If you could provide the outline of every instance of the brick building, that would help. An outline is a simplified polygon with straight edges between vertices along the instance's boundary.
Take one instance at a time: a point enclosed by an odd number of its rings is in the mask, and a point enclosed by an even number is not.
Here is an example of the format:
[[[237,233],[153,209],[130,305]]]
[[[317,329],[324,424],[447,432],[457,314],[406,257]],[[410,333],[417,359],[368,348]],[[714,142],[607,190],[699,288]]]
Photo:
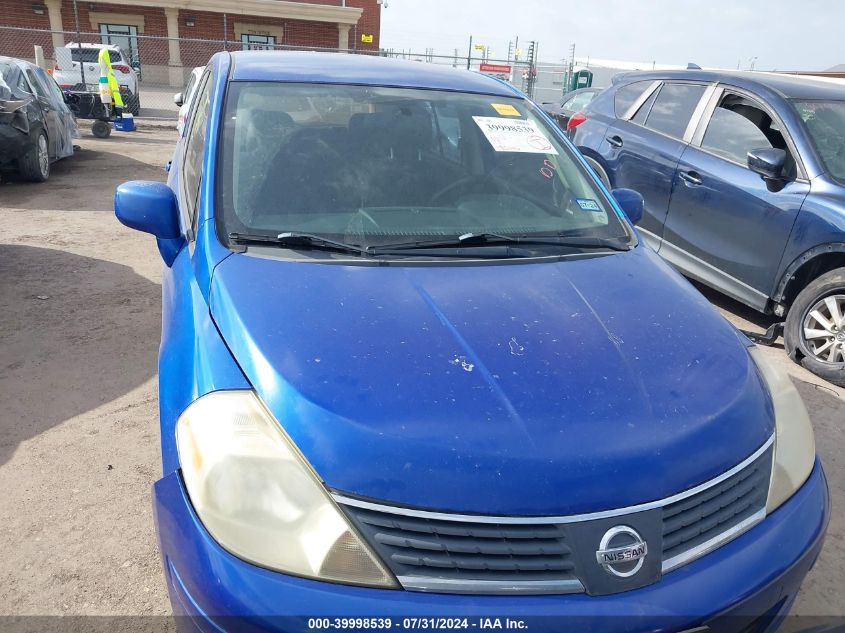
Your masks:
[[[144,81],[179,86],[192,67],[205,64],[213,53],[225,49],[231,50],[282,47],[379,50],[380,0],[111,0],[107,2],[72,0],[0,0],[0,54],[33,59],[33,44],[42,45],[47,60],[53,60],[53,49],[76,39],[77,14],[82,41],[118,44],[140,65]]]

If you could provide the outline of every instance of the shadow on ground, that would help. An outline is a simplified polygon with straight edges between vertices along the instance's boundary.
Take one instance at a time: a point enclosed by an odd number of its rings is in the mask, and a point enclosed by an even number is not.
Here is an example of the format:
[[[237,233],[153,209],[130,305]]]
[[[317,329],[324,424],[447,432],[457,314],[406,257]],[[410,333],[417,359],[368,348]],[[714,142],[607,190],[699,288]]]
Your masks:
[[[700,283],[691,280],[691,282],[707,299],[711,303],[723,313],[729,313],[741,321],[736,325],[741,329],[763,333],[773,324],[783,320],[773,315],[766,315],[715,290]],[[780,349],[784,349],[782,338],[778,339],[771,347]]]
[[[59,250],[29,246],[0,244],[0,384],[3,406],[0,416],[0,466],[8,460],[19,444],[73,417],[116,399],[149,380],[156,372],[156,356],[160,334],[160,286],[137,274],[130,267]]]

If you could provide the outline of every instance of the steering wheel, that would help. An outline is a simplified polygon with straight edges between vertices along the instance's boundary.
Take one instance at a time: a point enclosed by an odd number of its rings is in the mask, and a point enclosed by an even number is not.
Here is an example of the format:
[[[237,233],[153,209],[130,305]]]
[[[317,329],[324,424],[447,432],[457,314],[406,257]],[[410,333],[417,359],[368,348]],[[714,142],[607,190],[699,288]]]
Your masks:
[[[435,193],[431,198],[431,205],[436,206],[442,199],[455,192],[470,188],[474,186],[494,184],[496,192],[502,192],[506,189],[498,182],[493,181],[490,175],[472,175],[461,178],[444,187]]]

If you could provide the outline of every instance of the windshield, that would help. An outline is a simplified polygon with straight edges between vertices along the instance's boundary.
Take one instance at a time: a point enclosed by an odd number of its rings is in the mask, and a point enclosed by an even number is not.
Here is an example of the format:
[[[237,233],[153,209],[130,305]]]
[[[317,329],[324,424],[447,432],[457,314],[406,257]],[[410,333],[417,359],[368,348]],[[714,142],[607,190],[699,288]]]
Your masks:
[[[799,113],[826,169],[834,178],[840,181],[845,181],[845,101],[825,101],[808,100],[794,102]]]
[[[273,236],[283,232],[308,233],[348,244],[372,246],[452,238],[481,233],[520,237],[562,235],[623,241],[626,245],[632,238],[602,193],[526,101],[516,98],[437,91],[360,86],[255,82],[233,82],[227,91],[218,187],[222,236],[234,233]]]

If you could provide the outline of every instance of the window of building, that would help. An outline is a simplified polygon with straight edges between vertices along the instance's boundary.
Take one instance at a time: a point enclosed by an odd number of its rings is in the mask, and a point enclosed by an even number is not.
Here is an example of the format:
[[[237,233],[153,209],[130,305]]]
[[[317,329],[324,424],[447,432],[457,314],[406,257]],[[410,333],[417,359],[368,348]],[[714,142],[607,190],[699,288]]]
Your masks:
[[[112,45],[116,45],[120,47],[130,64],[138,63],[140,61],[139,57],[138,38],[138,30],[136,26],[130,25],[104,24],[99,25],[102,43]],[[113,64],[115,59],[111,59]]]

